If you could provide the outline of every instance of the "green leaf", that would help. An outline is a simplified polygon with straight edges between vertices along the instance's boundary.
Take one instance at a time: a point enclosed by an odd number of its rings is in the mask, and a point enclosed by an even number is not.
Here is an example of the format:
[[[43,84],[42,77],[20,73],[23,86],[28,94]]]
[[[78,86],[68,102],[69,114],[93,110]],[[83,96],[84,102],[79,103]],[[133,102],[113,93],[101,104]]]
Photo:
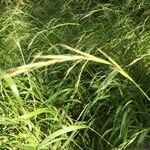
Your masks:
[[[47,138],[40,143],[37,149],[39,150],[47,147],[51,141],[57,137],[67,133],[70,132],[75,131],[81,129],[87,128],[87,126],[83,125],[72,125],[68,127],[64,127],[64,128],[57,131],[48,136]]]

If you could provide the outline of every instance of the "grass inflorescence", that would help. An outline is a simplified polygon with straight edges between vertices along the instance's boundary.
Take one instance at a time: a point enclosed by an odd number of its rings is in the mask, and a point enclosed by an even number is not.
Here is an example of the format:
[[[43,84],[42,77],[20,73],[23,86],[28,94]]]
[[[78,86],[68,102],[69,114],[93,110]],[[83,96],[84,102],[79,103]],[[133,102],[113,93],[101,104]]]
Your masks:
[[[150,146],[150,87],[150,9],[150,4],[149,0],[90,0],[32,0],[0,0],[0,7],[0,78],[0,149],[11,149],[38,150],[42,149],[59,150],[74,150],[78,149],[85,150],[148,150]]]

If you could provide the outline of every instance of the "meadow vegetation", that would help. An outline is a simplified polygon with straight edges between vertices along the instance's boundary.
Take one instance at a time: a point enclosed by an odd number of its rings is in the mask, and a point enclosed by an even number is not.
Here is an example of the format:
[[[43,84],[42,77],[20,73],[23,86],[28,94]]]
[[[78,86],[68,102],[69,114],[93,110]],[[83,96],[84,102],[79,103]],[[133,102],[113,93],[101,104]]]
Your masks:
[[[150,0],[0,0],[0,149],[17,150],[17,149],[26,150],[149,150],[150,146],[150,59]]]

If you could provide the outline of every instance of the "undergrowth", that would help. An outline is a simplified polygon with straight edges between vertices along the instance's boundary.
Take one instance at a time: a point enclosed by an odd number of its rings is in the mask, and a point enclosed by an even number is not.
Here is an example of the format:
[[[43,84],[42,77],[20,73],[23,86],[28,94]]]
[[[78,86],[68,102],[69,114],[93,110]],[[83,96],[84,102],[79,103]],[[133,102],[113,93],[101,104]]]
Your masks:
[[[4,0],[0,0],[0,54],[1,58],[0,63],[0,113],[1,117],[0,122],[0,149],[8,149],[13,150],[17,149],[32,150],[48,149],[51,150],[77,150],[75,149],[87,150],[149,150],[150,144],[150,61],[150,2],[149,0],[61,0]]]

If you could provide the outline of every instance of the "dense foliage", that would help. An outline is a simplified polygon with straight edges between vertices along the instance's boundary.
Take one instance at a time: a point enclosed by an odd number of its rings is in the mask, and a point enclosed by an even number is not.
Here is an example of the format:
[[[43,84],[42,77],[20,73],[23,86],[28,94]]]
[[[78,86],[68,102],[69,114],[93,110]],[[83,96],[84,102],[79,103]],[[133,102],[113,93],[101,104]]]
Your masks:
[[[150,0],[1,0],[0,3],[0,105],[0,149],[11,149],[38,150],[42,149],[57,150],[110,150],[149,150],[150,144],[150,66]]]

